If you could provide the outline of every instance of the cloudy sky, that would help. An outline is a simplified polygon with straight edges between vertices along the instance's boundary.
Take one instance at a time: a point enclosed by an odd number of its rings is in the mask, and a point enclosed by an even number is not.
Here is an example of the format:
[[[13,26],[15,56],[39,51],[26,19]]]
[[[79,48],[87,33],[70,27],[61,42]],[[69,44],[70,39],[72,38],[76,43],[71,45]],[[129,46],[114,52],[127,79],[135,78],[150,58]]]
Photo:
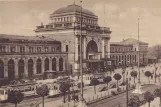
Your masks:
[[[140,37],[141,41],[143,41],[148,42],[150,46],[158,44],[161,44],[161,38],[160,40],[161,34],[161,0],[83,0],[83,8],[89,9],[99,17],[99,25],[103,26],[110,27],[113,32],[112,31],[111,37],[111,41],[115,41],[114,42],[129,38],[129,37],[136,38],[137,38],[138,24],[138,17],[140,20]],[[35,34],[33,30],[42,22],[46,25],[49,21],[49,14],[53,13],[55,10],[61,7],[71,4],[73,4],[74,0],[6,0],[4,1],[0,0],[0,33],[7,34],[13,34],[30,36],[34,36]],[[80,6],[79,0],[75,0],[76,4]]]

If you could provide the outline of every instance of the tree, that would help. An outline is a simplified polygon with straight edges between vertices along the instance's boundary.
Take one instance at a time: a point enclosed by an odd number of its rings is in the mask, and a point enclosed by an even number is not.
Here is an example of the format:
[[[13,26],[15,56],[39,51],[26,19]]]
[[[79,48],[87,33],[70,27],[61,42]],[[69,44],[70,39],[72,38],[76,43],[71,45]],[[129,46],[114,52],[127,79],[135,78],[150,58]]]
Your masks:
[[[137,71],[133,71],[129,74],[134,78],[134,85],[135,83],[135,79],[137,76]]]
[[[103,79],[103,80],[107,85],[107,90],[108,88],[108,84],[111,80],[112,82],[112,80],[111,76],[108,76]]]
[[[154,90],[154,94],[155,96],[160,98],[160,107],[161,107],[161,88],[158,88]]]
[[[37,87],[36,92],[38,95],[42,97],[42,103],[43,105],[42,106],[44,107],[44,97],[48,95],[49,91],[48,86],[45,84],[42,85]]]
[[[99,83],[99,81],[95,78],[93,78],[90,82],[90,84],[94,86],[94,92],[96,95],[96,85],[100,84]]]
[[[117,79],[117,88],[119,88],[119,86],[118,81],[121,79],[121,75],[118,73],[116,73],[113,77],[116,81]]]
[[[148,103],[149,107],[150,107],[151,100],[152,102],[154,99],[154,95],[152,94],[148,91],[146,93],[145,91],[144,98]]]
[[[77,84],[77,86],[80,90],[81,87],[81,82]],[[84,86],[84,81],[82,84],[83,88]]]
[[[152,73],[149,71],[146,71],[145,74],[146,77],[148,77],[149,84],[150,82],[149,76],[150,78],[152,76]]]
[[[131,95],[128,103],[128,106],[130,107],[139,107],[140,105],[140,100],[138,96],[134,95],[132,97]]]
[[[18,91],[12,91],[8,93],[8,102],[15,104],[15,107],[17,107],[17,104],[21,102],[24,98],[24,94]]]
[[[63,83],[60,83],[59,89],[63,94],[63,102],[65,103],[66,92],[70,90],[70,84],[66,82],[61,82]]]

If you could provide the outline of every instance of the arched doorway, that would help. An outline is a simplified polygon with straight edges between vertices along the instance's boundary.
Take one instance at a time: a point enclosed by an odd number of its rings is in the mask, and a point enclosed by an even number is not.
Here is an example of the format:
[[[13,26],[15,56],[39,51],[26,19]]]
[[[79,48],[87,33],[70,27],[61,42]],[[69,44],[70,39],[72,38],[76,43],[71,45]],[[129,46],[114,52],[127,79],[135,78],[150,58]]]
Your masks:
[[[46,57],[44,65],[45,67],[45,71],[49,70],[49,59],[47,58]]]
[[[63,58],[60,58],[59,61],[59,71],[63,71]]]
[[[38,59],[37,62],[36,66],[37,64],[37,74],[40,74],[42,71],[42,67],[41,69],[42,64],[41,59]]]
[[[24,62],[21,58],[21,60],[19,60],[18,65],[18,75],[19,79],[22,79],[24,74]]]
[[[56,71],[56,58],[53,58],[52,61],[52,70],[55,71]]]
[[[86,50],[86,55],[87,59],[94,59],[94,57],[96,57],[98,51],[98,47],[95,41],[91,40],[88,44]]]
[[[4,78],[4,64],[2,60],[0,60],[0,78]]]
[[[14,73],[15,75],[15,70],[14,61],[12,59],[8,61],[8,78],[9,80],[13,80],[15,77]]]
[[[28,77],[32,77],[33,75],[33,61],[34,60],[30,59],[28,61]]]

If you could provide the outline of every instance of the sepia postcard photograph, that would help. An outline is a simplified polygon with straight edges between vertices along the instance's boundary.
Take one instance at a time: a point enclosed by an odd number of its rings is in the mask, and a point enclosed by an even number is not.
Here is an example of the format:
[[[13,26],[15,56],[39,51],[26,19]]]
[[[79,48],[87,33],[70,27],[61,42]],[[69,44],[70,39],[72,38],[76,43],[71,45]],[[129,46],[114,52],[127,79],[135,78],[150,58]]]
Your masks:
[[[161,107],[161,23],[161,0],[0,0],[0,107]]]

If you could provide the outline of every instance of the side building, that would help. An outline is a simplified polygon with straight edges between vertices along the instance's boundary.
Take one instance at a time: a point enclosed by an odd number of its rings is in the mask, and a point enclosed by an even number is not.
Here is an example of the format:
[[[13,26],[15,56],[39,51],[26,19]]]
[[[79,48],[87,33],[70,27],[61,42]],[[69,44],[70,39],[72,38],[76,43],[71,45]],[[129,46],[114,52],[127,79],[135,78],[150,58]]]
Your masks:
[[[138,53],[139,51],[140,61],[140,65],[144,65],[148,63],[147,53],[148,51],[148,43],[142,42],[132,38],[131,38],[124,40],[120,42],[111,42],[110,47],[110,56],[112,60],[112,65],[117,67],[118,66],[128,66],[137,65],[138,61]]]
[[[67,70],[67,53],[65,52],[61,52],[61,43],[58,41],[54,40],[50,38],[31,36],[23,36],[7,35],[1,34],[0,37],[0,80],[9,80],[26,78],[33,77],[38,76],[36,77],[41,77],[44,72],[45,71],[50,70],[57,71],[58,74],[65,73]]]

